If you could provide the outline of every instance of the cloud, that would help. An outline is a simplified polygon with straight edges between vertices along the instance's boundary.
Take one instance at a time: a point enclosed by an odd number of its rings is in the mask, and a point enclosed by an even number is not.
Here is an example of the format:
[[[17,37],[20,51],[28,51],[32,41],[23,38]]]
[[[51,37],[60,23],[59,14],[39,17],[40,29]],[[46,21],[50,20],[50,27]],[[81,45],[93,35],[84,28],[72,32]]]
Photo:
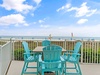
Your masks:
[[[99,29],[100,28],[100,24],[99,25],[91,25],[91,27],[90,26],[78,26],[77,28],[76,26],[65,26],[63,27],[62,25],[61,27],[49,27],[49,28],[45,28],[45,29],[39,29],[36,31],[36,33],[40,33],[38,35],[48,35],[51,34],[52,36],[71,36],[71,34],[73,31],[74,37],[98,37],[99,36],[99,33],[98,32],[100,32],[100,29]],[[67,31],[66,31],[67,30]],[[88,31],[88,32],[87,31]],[[45,33],[45,34],[44,34]],[[36,35],[37,35],[37,34]]]
[[[33,22],[33,24],[36,24],[36,22]]]
[[[60,8],[56,10],[58,12],[62,10],[67,9],[71,7],[71,4],[65,4],[67,5],[63,6]]]
[[[77,11],[75,13],[75,17],[79,17],[86,16],[88,17],[94,14],[95,12],[96,14],[97,9],[89,9],[91,8],[86,5],[87,3],[88,2],[84,2],[84,4],[83,2],[79,8],[78,7],[74,7],[68,6],[70,7],[66,8],[66,5],[61,8],[60,8],[56,11],[64,10],[68,12],[75,11],[73,10]]]
[[[90,25],[88,26],[77,26],[79,27],[73,26],[63,26],[57,27],[59,26],[53,26],[52,28],[52,26],[48,28],[43,29],[45,28],[32,28],[32,27],[28,29],[26,26],[26,28],[18,29],[19,28],[9,29],[8,28],[2,29],[0,31],[0,35],[11,35],[15,36],[13,35],[17,36],[15,35],[24,36],[48,36],[50,34],[53,36],[64,36],[68,37],[66,36],[70,37],[72,32],[73,32],[74,37],[99,37],[100,33],[99,34],[100,30],[100,24],[96,25],[92,25],[92,23],[90,27]],[[36,33],[33,33],[34,32]]]
[[[40,27],[45,28],[47,28],[51,26],[49,25],[40,25]]]
[[[98,9],[88,9],[91,7],[86,6],[87,2],[84,2],[81,6],[81,7],[76,9],[76,17],[89,16],[93,15],[97,10]]]
[[[45,22],[48,18],[49,17],[45,18],[44,18],[40,20],[38,20],[38,24],[39,22],[40,24]]]
[[[29,25],[25,22],[24,18],[26,18],[20,14],[12,14],[10,15],[5,16],[1,17],[0,18],[0,26],[4,26],[5,25],[6,26],[14,24],[14,25],[18,26],[20,24],[24,24],[22,25],[27,26]]]
[[[88,21],[88,19],[81,19],[76,23],[78,24],[82,24]]]
[[[3,7],[7,10],[14,10],[18,12],[22,12],[26,13],[30,10],[33,9],[33,6],[23,3],[27,0],[3,0],[3,4],[0,5],[2,7]]]
[[[43,0],[34,0],[32,1],[36,2],[37,5],[41,3],[40,2]]]
[[[42,23],[44,22],[44,20],[40,20],[37,22]]]
[[[34,14],[34,13],[32,13],[31,15],[33,18]]]

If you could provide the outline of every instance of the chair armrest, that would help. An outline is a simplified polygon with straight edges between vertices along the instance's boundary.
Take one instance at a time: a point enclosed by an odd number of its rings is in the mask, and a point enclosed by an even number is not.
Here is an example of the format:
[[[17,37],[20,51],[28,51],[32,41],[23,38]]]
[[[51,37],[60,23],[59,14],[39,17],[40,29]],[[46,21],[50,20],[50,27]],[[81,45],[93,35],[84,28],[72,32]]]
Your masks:
[[[38,59],[38,57],[34,54],[36,53],[23,53],[24,55],[24,59],[27,59],[27,56],[32,56],[36,59]]]
[[[76,53],[72,53],[75,55],[80,56],[82,54]]]
[[[78,56],[82,55],[78,53],[65,53],[64,56],[66,56],[67,54],[68,58],[72,55],[72,54]]]
[[[41,53],[39,52],[40,53],[36,52],[35,52],[31,50],[29,50],[30,52],[30,54],[35,54],[33,55],[37,56],[41,54],[42,56],[42,51]]]
[[[65,53],[62,55],[66,56],[67,54],[68,57],[72,55],[74,53]]]
[[[65,55],[69,53],[73,53],[73,50],[66,50],[63,54]]]
[[[28,50],[31,52],[29,53],[34,53],[35,54],[32,50]]]
[[[33,52],[32,50],[28,49],[28,51]]]
[[[34,58],[34,54],[32,53],[23,53],[24,55],[24,60],[27,60],[28,56],[33,56]]]
[[[66,50],[66,52],[73,52],[73,50]]]
[[[73,53],[75,56],[76,54],[76,60],[79,61],[79,59],[81,55],[82,54],[77,53]]]

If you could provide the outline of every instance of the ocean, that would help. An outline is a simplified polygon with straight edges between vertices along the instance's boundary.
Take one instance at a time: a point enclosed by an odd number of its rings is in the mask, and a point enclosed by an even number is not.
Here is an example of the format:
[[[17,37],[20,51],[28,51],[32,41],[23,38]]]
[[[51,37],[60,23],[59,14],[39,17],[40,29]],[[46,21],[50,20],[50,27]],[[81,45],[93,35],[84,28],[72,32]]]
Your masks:
[[[100,40],[100,37],[73,37],[61,36],[52,36],[51,40],[52,39],[59,40],[66,40],[64,39],[69,40]],[[22,39],[48,39],[50,37],[48,36],[0,36],[0,38],[8,38],[9,40],[9,38]]]

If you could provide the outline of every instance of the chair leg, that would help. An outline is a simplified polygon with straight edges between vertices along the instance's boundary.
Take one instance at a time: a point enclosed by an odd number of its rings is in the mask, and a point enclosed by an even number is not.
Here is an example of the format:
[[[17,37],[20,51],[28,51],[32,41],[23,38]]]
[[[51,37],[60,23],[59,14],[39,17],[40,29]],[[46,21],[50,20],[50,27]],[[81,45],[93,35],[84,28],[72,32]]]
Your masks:
[[[66,75],[66,73],[67,65],[65,61],[64,71],[65,69],[65,75]]]
[[[37,75],[38,75],[39,67],[39,62],[37,62]]]
[[[26,62],[24,62],[24,65],[22,70],[21,75],[23,75],[24,71],[25,73],[26,66]]]
[[[61,72],[59,71],[57,71],[57,75],[61,75]]]
[[[44,75],[44,71],[42,71],[42,75]]]
[[[78,71],[78,67],[76,63],[74,63],[77,74],[79,70]]]
[[[64,75],[63,74],[62,70],[58,71],[60,72],[60,75]]]
[[[58,75],[58,71],[55,71],[55,75]]]
[[[79,72],[80,75],[82,75],[82,74],[79,63],[77,63],[78,68]]]
[[[60,70],[62,74],[64,74],[65,66],[65,62],[62,62],[62,66],[61,70]]]
[[[25,66],[25,71],[26,71],[29,63],[27,62]]]
[[[28,73],[33,74],[36,73],[34,74],[38,75],[38,61],[37,64],[37,72],[26,72],[28,68],[36,68],[34,67],[29,67],[29,62],[24,62],[24,63],[21,74],[22,75],[25,73],[29,74]]]

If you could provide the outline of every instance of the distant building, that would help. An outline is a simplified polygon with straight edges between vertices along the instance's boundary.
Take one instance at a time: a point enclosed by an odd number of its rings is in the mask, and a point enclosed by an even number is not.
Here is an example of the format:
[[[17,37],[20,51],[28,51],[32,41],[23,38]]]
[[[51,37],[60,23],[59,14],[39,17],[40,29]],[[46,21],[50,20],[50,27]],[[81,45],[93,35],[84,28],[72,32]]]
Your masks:
[[[73,33],[71,33],[71,40],[73,40]]]
[[[48,38],[49,39],[51,40],[52,38],[51,33]]]

